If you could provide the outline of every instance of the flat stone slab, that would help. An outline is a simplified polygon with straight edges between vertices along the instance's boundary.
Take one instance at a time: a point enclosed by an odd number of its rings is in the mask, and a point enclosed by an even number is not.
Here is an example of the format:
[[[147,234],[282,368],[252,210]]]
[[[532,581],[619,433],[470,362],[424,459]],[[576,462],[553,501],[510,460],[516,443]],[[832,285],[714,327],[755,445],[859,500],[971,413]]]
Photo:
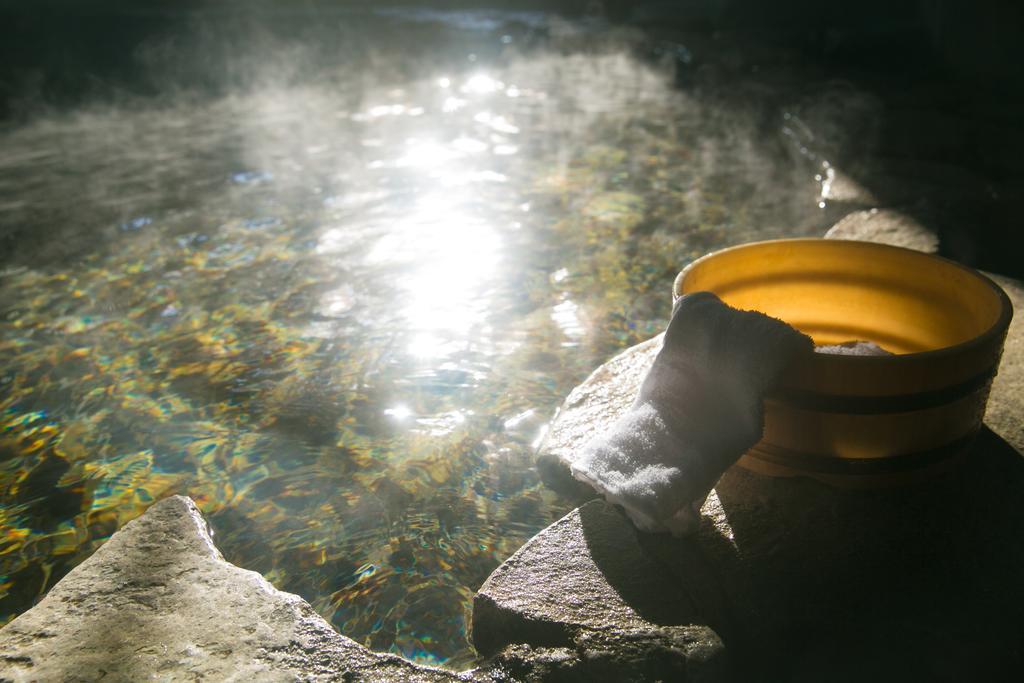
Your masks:
[[[688,624],[693,611],[679,587],[658,574],[659,567],[643,552],[632,526],[613,506],[596,501],[572,512],[534,537],[494,572],[477,593],[474,602],[474,642],[479,651],[492,654],[509,643],[520,642],[554,645],[565,645],[572,642],[576,629],[642,628],[654,623]],[[506,613],[516,615],[502,628],[494,628]],[[541,574],[551,577],[541,584],[524,583]],[[599,560],[593,556],[613,548],[615,552]],[[512,632],[523,624],[524,618],[530,625],[519,634]]]
[[[535,536],[488,578],[473,600],[473,636],[476,649],[486,656],[514,643],[593,649],[596,642],[606,642],[606,649],[616,651],[616,643],[639,642],[655,643],[664,661],[644,664],[653,678],[679,678],[680,672],[704,676],[701,680],[725,680],[729,671],[720,639],[712,629],[695,623],[697,611],[687,595],[641,547],[636,530],[617,508],[595,500],[573,512]]]

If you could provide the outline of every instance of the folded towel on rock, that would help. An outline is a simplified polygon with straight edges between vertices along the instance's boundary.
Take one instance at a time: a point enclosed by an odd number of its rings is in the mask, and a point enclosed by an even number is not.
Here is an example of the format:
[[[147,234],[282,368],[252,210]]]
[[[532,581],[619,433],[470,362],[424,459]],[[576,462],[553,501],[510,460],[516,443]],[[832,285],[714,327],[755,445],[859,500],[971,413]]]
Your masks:
[[[632,407],[604,433],[591,440],[569,466],[574,477],[591,485],[609,501],[621,505],[639,528],[649,531],[669,531],[678,536],[690,533],[699,526],[700,508],[722,473],[763,436],[763,395],[775,386],[784,368],[799,354],[813,352],[813,341],[785,323],[757,312],[732,309],[710,292],[697,292],[677,299],[661,350],[644,380]]]

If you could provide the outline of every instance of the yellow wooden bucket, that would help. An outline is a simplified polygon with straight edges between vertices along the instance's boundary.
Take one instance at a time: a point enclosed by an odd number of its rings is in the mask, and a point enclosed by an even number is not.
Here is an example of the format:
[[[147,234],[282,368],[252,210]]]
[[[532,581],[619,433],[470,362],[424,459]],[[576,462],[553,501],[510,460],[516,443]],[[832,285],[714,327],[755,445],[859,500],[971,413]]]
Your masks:
[[[833,485],[864,486],[898,483],[941,468],[964,453],[981,425],[991,381],[997,370],[1013,307],[1002,289],[978,272],[945,259],[902,248],[866,242],[817,239],[798,239],[751,243],[712,253],[688,265],[675,280],[674,296],[707,289],[733,307],[760,311],[789,323],[823,345],[859,340],[876,342],[895,356],[857,356],[816,353],[791,366],[778,389],[765,399],[765,426],[763,439],[740,460],[740,466],[772,476],[809,476]]]

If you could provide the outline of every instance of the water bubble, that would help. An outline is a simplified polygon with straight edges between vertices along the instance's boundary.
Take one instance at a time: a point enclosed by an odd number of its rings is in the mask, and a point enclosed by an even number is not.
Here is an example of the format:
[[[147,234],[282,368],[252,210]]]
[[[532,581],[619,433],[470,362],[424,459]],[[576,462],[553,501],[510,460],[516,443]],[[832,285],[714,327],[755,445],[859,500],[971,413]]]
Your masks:
[[[231,179],[235,184],[246,185],[257,184],[273,180],[273,174],[268,171],[243,171],[231,174]]]

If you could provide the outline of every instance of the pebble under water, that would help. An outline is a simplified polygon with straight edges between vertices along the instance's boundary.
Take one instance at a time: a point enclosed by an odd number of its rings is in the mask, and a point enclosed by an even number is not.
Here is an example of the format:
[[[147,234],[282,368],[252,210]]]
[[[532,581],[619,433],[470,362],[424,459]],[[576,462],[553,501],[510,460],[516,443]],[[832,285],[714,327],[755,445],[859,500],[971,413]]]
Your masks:
[[[163,496],[190,495],[208,516],[226,558],[305,598],[344,634],[375,649],[460,669],[474,662],[466,631],[472,594],[503,559],[572,506],[541,485],[531,459],[546,424],[567,392],[609,355],[658,333],[668,321],[673,277],[686,263],[710,250],[756,239],[821,234],[828,223],[821,202],[823,160],[800,138],[798,97],[780,85],[751,86],[739,99],[713,80],[681,79],[693,58],[684,46],[590,24],[569,24],[544,15],[390,13],[364,16],[351,32],[380,37],[375,50],[338,51],[336,62],[310,62],[279,45],[265,49],[249,80],[218,92],[101,101],[38,115],[0,131],[0,226],[18,238],[0,266],[0,623],[22,612],[123,525]]]

